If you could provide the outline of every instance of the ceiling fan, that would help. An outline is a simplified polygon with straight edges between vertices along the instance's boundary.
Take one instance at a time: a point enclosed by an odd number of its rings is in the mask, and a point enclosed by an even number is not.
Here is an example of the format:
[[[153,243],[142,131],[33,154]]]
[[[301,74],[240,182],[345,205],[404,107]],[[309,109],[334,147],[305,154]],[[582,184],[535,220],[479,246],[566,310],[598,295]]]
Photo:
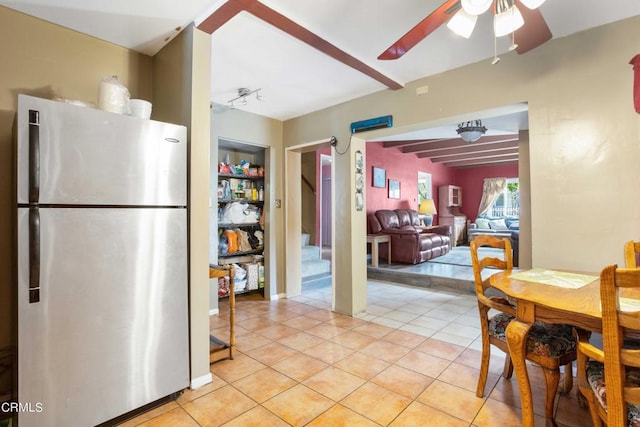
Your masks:
[[[541,45],[553,37],[549,28],[538,8],[545,0],[447,0],[434,11],[410,30],[380,55],[377,59],[384,60],[398,59],[447,21],[449,21],[448,26],[461,35],[468,38],[475,25],[476,17],[490,9],[494,15],[494,29],[496,37],[512,34],[515,41],[511,49],[515,49],[518,54],[523,54]],[[458,28],[465,28],[460,32],[452,28],[453,20],[460,21]],[[500,18],[505,20],[498,22]]]

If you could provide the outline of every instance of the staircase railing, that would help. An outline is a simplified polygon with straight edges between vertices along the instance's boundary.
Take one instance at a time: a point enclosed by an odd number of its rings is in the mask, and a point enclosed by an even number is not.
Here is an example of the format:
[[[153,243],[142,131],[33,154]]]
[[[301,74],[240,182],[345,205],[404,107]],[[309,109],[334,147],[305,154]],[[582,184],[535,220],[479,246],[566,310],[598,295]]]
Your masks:
[[[316,194],[316,192],[314,186],[309,182],[305,176],[301,174],[301,176],[302,182],[306,184],[308,188],[312,191],[315,196]]]
[[[308,179],[302,174],[301,175],[301,179],[304,185],[305,183],[307,187],[315,197],[316,193],[315,189]],[[303,223],[301,226],[303,234],[304,233],[311,234],[309,230],[307,228]]]

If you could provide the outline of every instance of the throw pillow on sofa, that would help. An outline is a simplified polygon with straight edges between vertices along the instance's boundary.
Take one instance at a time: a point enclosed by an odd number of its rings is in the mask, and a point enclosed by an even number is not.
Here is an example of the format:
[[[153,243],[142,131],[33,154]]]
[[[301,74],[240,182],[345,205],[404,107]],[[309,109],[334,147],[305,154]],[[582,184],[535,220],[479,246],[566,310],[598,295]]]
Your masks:
[[[487,230],[491,228],[490,227],[489,220],[485,218],[476,218],[475,223],[476,224],[478,229],[483,229]]]
[[[506,224],[509,230],[519,230],[519,219],[506,219]]]
[[[509,230],[504,219],[499,219],[495,220],[490,220],[489,223],[490,228],[497,231],[505,231]]]

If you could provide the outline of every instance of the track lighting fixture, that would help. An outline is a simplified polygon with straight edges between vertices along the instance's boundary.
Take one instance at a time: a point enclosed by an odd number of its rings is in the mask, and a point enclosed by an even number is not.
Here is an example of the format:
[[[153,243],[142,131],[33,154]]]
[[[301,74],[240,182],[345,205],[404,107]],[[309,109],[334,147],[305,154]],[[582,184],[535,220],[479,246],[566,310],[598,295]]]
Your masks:
[[[261,88],[253,90],[246,88],[237,88],[237,97],[232,99],[228,101],[229,108],[235,108],[235,102],[238,101],[237,104],[239,106],[245,106],[248,104],[247,97],[255,93],[257,101],[263,101],[264,97],[260,94]]]

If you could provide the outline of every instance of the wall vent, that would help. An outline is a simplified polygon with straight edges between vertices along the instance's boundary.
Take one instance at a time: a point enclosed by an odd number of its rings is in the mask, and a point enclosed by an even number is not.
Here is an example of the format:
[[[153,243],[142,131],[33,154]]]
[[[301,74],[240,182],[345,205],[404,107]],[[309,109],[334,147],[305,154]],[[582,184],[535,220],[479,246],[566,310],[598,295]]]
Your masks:
[[[392,127],[393,124],[391,115],[354,122],[350,125],[352,133],[356,133],[370,130],[388,127]]]

